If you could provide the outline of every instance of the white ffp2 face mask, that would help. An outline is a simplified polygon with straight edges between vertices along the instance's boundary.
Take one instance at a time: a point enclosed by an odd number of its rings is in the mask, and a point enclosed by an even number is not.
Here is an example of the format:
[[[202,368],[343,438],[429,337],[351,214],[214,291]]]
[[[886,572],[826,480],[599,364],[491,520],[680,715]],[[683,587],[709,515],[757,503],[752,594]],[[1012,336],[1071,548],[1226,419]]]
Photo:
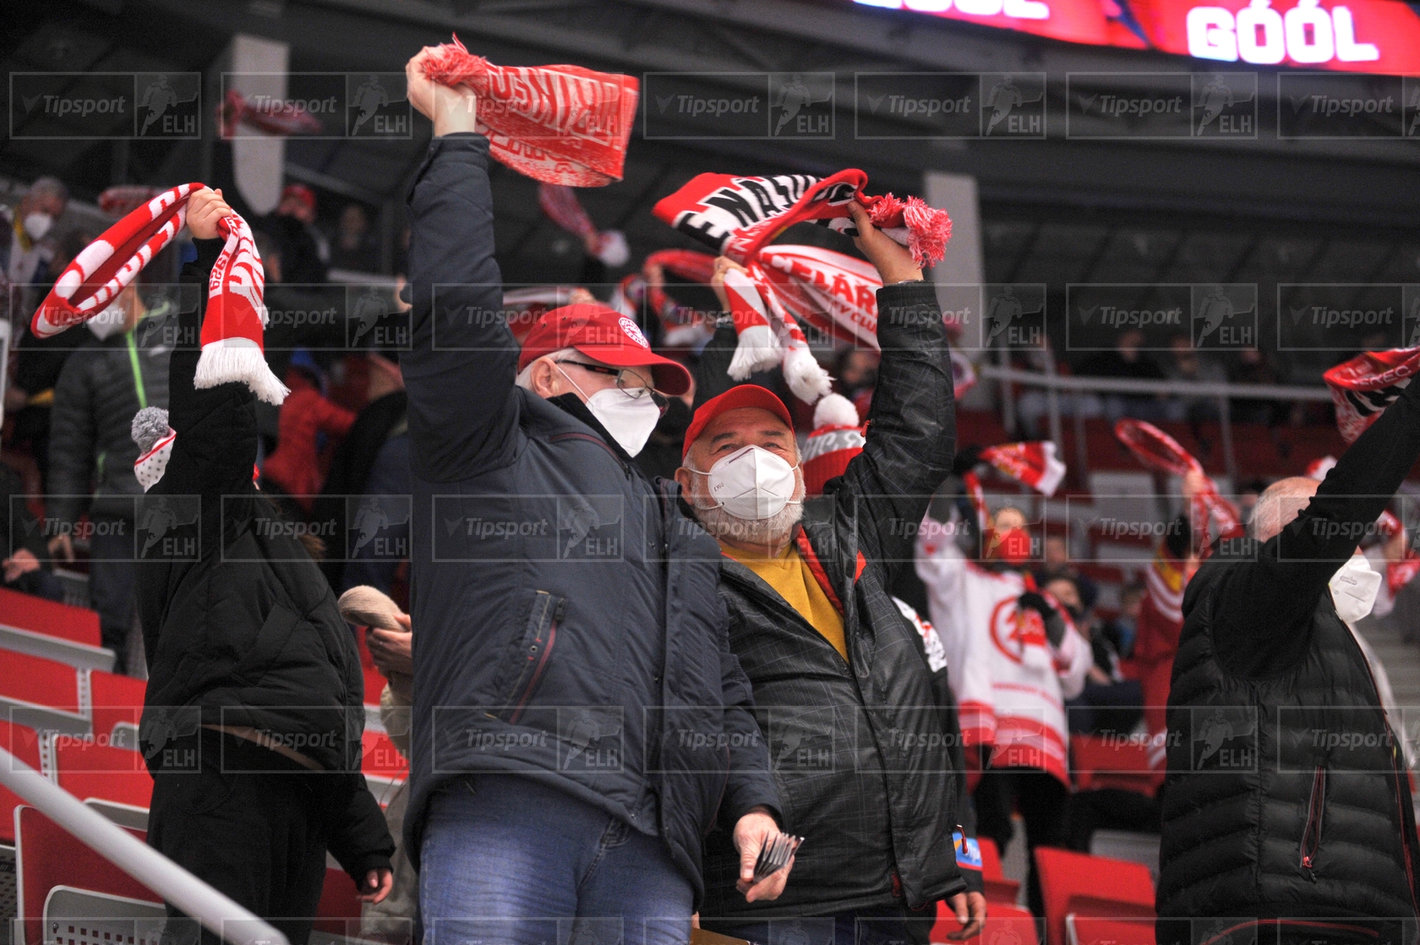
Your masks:
[[[27,235],[33,240],[40,240],[48,233],[54,221],[54,217],[50,214],[39,211],[35,211],[26,215],[23,220],[23,226]]]
[[[586,406],[607,431],[630,456],[634,457],[641,451],[660,419],[662,413],[652,397],[644,395],[633,399],[618,389],[603,389],[592,394],[586,401]]]
[[[792,499],[797,486],[796,467],[774,453],[751,444],[734,452],[714,463],[706,474],[711,498],[728,513],[743,520],[764,520],[777,515]]]
[[[1329,586],[1336,611],[1344,622],[1353,623],[1369,615],[1374,605],[1383,576],[1374,570],[1363,555],[1353,555],[1330,579]]]

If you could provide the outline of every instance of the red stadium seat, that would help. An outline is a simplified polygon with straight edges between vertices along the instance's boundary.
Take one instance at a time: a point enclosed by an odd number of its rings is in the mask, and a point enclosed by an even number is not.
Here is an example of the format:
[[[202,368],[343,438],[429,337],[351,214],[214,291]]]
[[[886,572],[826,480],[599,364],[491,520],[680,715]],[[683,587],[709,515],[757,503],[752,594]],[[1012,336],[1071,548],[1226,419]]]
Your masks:
[[[19,808],[16,853],[19,900],[19,912],[25,945],[39,945],[45,941],[42,919],[44,903],[51,888],[61,885],[159,903],[162,898],[123,872],[66,831],[37,809],[26,806]],[[143,831],[128,831],[143,840],[147,836]]]
[[[1126,739],[1104,738],[1092,735],[1073,734],[1070,738],[1071,761],[1076,790],[1081,791],[1111,788],[1133,791],[1152,796],[1162,781],[1163,772],[1150,766],[1148,743],[1141,739]]]
[[[1071,913],[1066,917],[1068,945],[1156,945],[1154,920],[1150,918],[1127,919],[1123,918],[1102,918]]]
[[[154,784],[140,752],[83,739],[59,738],[54,745],[55,771],[59,785],[80,800],[91,798],[117,802],[143,808],[149,808]]]
[[[1048,847],[1037,847],[1034,856],[1046,915],[1047,945],[1066,945],[1066,914],[1110,918],[1153,918],[1154,886],[1149,869],[1141,864]]]
[[[0,674],[0,700],[12,703],[27,703],[79,714],[87,710],[86,699],[81,698],[80,679],[80,671],[70,664],[37,656],[6,651],[0,654],[0,665],[4,666]]]
[[[99,618],[97,611],[55,602],[33,596],[0,589],[0,623],[14,628],[61,638],[73,642],[96,647],[101,645]]]
[[[1018,902],[1020,883],[1005,876],[998,848],[992,839],[984,837],[978,837],[983,866],[983,875],[984,895],[994,910],[996,903],[1013,906]]]
[[[145,700],[146,682],[132,677],[96,670],[90,673],[90,689],[92,712],[93,733],[96,740],[112,744],[115,728],[131,726],[133,731],[128,733],[132,740],[123,742],[137,748],[137,729]]]
[[[1037,919],[1026,909],[1012,905],[990,903],[987,916],[981,935],[969,941],[975,945],[1039,945],[1040,940]],[[949,942],[946,938],[937,938],[934,930],[932,942]]]
[[[358,891],[349,875],[340,869],[328,867],[314,925],[315,931],[352,938],[359,938],[362,916],[362,905],[358,898]]]
[[[36,770],[40,770],[41,762],[39,734],[33,729],[0,717],[0,746],[21,762]],[[14,809],[24,803],[23,799],[5,787],[0,786],[0,844],[9,846],[15,844]]]

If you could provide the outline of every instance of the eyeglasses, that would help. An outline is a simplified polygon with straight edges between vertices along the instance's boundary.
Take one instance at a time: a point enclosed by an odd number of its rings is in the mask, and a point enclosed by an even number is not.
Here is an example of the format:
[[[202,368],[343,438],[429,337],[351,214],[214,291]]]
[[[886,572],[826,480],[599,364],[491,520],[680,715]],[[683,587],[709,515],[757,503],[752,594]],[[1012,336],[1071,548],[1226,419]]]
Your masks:
[[[632,400],[639,400],[648,394],[663,415],[668,407],[669,397],[653,388],[644,376],[631,368],[618,368],[593,364],[570,359],[558,359],[553,362],[559,365],[570,364],[592,372],[616,377],[616,388]]]

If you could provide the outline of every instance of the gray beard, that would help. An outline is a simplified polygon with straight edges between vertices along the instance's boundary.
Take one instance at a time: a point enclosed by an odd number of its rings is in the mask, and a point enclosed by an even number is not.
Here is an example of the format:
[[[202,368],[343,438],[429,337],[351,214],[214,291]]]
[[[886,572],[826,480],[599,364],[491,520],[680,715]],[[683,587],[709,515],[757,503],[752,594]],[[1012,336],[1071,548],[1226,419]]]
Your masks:
[[[707,532],[716,539],[765,547],[776,547],[786,543],[801,520],[803,511],[802,496],[798,501],[789,501],[781,511],[766,519],[748,520],[734,516],[718,505],[707,508],[695,506],[696,516]]]

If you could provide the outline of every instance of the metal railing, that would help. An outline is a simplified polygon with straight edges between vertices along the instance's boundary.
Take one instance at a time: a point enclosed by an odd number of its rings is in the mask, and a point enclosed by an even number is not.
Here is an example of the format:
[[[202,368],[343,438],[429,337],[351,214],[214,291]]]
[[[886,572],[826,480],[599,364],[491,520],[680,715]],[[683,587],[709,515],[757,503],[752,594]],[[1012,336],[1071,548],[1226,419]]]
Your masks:
[[[213,933],[237,945],[288,945],[286,937],[278,930],[83,803],[8,752],[0,748],[0,782],[10,789],[111,863],[164,898]]]
[[[1003,423],[1009,431],[1016,428],[1017,401],[1005,387],[1012,384],[1042,389],[1045,394],[1049,436],[1063,452],[1065,445],[1063,430],[1064,417],[1070,416],[1074,424],[1077,468],[1083,476],[1088,474],[1089,462],[1085,432],[1086,414],[1077,407],[1066,411],[1062,402],[1065,395],[1100,394],[1120,394],[1156,397],[1161,394],[1187,400],[1214,399],[1217,403],[1217,420],[1225,473],[1234,484],[1238,478],[1230,405],[1231,400],[1276,400],[1284,402],[1331,402],[1330,394],[1323,388],[1315,387],[1207,382],[1159,381],[1063,376],[1053,370],[1033,371],[989,364],[978,367],[979,377],[996,381],[1001,385],[1000,400]]]

